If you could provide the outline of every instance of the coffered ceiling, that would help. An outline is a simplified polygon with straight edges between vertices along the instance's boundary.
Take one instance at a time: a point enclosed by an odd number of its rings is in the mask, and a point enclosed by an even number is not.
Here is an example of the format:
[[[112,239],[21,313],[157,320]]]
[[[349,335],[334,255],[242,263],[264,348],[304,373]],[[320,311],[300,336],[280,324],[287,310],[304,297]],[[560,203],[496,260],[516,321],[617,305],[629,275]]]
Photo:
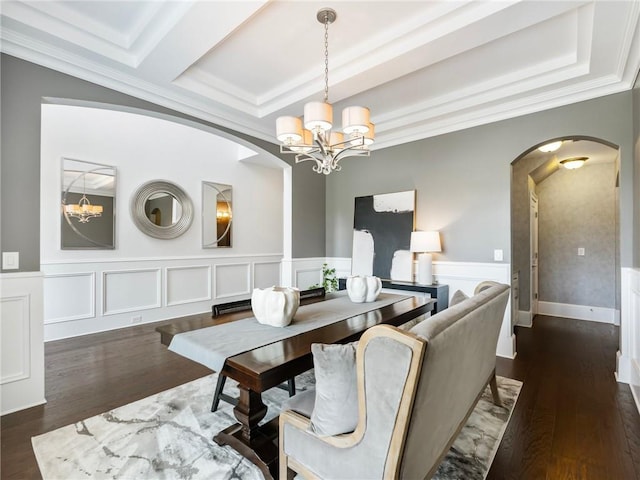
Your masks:
[[[337,10],[337,20],[329,27],[329,99],[333,104],[338,128],[340,110],[347,105],[369,105],[376,128],[376,149],[630,89],[640,68],[640,1],[321,1],[206,1],[2,1],[1,6],[1,47],[4,52],[275,143],[275,119],[281,115],[301,115],[305,101],[322,99],[324,84],[323,27],[316,19],[316,12],[324,6]]]

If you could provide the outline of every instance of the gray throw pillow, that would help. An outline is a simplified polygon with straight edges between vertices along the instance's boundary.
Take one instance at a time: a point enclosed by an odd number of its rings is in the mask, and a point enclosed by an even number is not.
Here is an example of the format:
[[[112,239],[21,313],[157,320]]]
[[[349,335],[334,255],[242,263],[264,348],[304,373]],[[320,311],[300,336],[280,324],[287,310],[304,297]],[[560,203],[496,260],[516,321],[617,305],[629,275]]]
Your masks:
[[[469,298],[465,293],[460,290],[457,290],[453,295],[449,303],[449,306],[453,306]]]
[[[356,366],[356,343],[344,344],[312,344],[311,350],[313,355],[316,384],[315,406],[311,416],[311,430],[319,436],[331,436],[354,431],[358,422],[358,408]]]

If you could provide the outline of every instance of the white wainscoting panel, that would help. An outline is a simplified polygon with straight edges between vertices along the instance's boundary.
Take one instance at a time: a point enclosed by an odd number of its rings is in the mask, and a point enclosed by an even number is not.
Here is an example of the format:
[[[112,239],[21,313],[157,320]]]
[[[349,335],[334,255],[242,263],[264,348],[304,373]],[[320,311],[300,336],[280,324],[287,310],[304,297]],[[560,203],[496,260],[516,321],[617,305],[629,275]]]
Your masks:
[[[309,258],[303,258],[283,260],[282,265],[282,278],[285,283],[284,286],[289,286],[298,288],[302,290],[307,289],[312,285],[322,284],[322,266],[328,260],[323,257],[311,257]]]
[[[110,315],[161,307],[161,271],[158,267],[153,269],[117,270],[103,272],[103,315]]]
[[[214,267],[214,298],[219,299],[251,294],[251,283],[250,279],[251,263],[236,263],[234,264],[219,264]]]
[[[478,283],[489,280],[511,285],[511,278],[510,263],[446,262],[433,261],[434,277],[438,283],[449,285],[449,293],[450,297],[459,289],[469,296],[473,295],[474,290]],[[508,358],[516,358],[516,339],[511,322],[511,298],[509,298],[499,336],[496,355]]]
[[[620,330],[620,349],[617,353],[617,362],[616,377],[618,381],[629,384],[637,407],[640,413],[640,268],[621,268],[621,307]]]
[[[253,280],[270,285],[280,284],[280,264],[283,254],[229,255],[227,251],[220,255],[213,249],[211,254],[194,257],[167,257],[89,261],[84,259],[73,262],[42,263],[42,268],[46,278],[45,287],[47,296],[63,295],[72,287],[76,287],[74,304],[64,310],[53,302],[45,303],[45,318],[59,321],[46,323],[44,329],[45,341],[55,340],[131,326],[136,324],[156,322],[211,311],[212,304],[221,302],[214,295],[221,295],[226,301],[249,297]],[[93,285],[93,291],[85,291],[87,285]],[[87,315],[92,307],[95,316]],[[93,277],[93,283],[87,281]]]
[[[346,278],[351,275],[352,267],[351,262],[351,258],[330,257],[325,260],[329,268],[336,268],[336,278]]]
[[[211,287],[211,267],[208,265],[195,265],[191,266],[165,267],[165,297],[166,305],[170,306],[209,300],[212,300]]]
[[[44,280],[44,310],[46,314],[44,320],[45,324],[55,323],[95,317],[95,272],[79,272],[77,273],[64,273],[45,275]]]
[[[322,285],[322,269],[310,268],[305,269],[295,269],[295,283],[297,287],[301,290],[309,289],[313,286],[318,285]]]
[[[0,298],[0,317],[2,321],[2,328],[0,342],[0,385],[28,378],[30,373],[30,298],[29,294],[17,296]]]
[[[253,288],[266,288],[272,286],[280,285],[280,276],[281,262],[254,262],[253,267]]]
[[[24,272],[22,273],[0,274],[0,358],[1,362],[0,375],[0,415],[6,414],[45,403],[44,390],[44,369],[43,312],[43,275],[39,272]]]

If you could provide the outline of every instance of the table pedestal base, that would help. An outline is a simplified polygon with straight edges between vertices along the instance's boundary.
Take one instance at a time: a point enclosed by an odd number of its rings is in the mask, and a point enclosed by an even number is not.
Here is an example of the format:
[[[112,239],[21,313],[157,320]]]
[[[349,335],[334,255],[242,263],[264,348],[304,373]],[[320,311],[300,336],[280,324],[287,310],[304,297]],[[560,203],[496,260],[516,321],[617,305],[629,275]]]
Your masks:
[[[277,478],[278,470],[278,447],[276,443],[278,436],[278,417],[252,431],[250,444],[247,444],[242,434],[243,426],[237,423],[219,432],[213,439],[219,446],[228,445],[256,465],[267,479]]]

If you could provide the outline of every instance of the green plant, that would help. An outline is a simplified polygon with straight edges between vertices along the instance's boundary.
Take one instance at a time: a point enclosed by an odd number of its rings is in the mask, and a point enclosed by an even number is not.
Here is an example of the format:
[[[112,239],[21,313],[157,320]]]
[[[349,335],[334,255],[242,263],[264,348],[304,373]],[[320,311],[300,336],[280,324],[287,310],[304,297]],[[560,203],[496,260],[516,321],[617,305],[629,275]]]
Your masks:
[[[317,288],[321,286],[324,288],[327,293],[338,290],[338,280],[336,276],[336,269],[328,267],[327,263],[324,263],[322,269],[322,284],[316,284],[309,287],[310,288]]]

